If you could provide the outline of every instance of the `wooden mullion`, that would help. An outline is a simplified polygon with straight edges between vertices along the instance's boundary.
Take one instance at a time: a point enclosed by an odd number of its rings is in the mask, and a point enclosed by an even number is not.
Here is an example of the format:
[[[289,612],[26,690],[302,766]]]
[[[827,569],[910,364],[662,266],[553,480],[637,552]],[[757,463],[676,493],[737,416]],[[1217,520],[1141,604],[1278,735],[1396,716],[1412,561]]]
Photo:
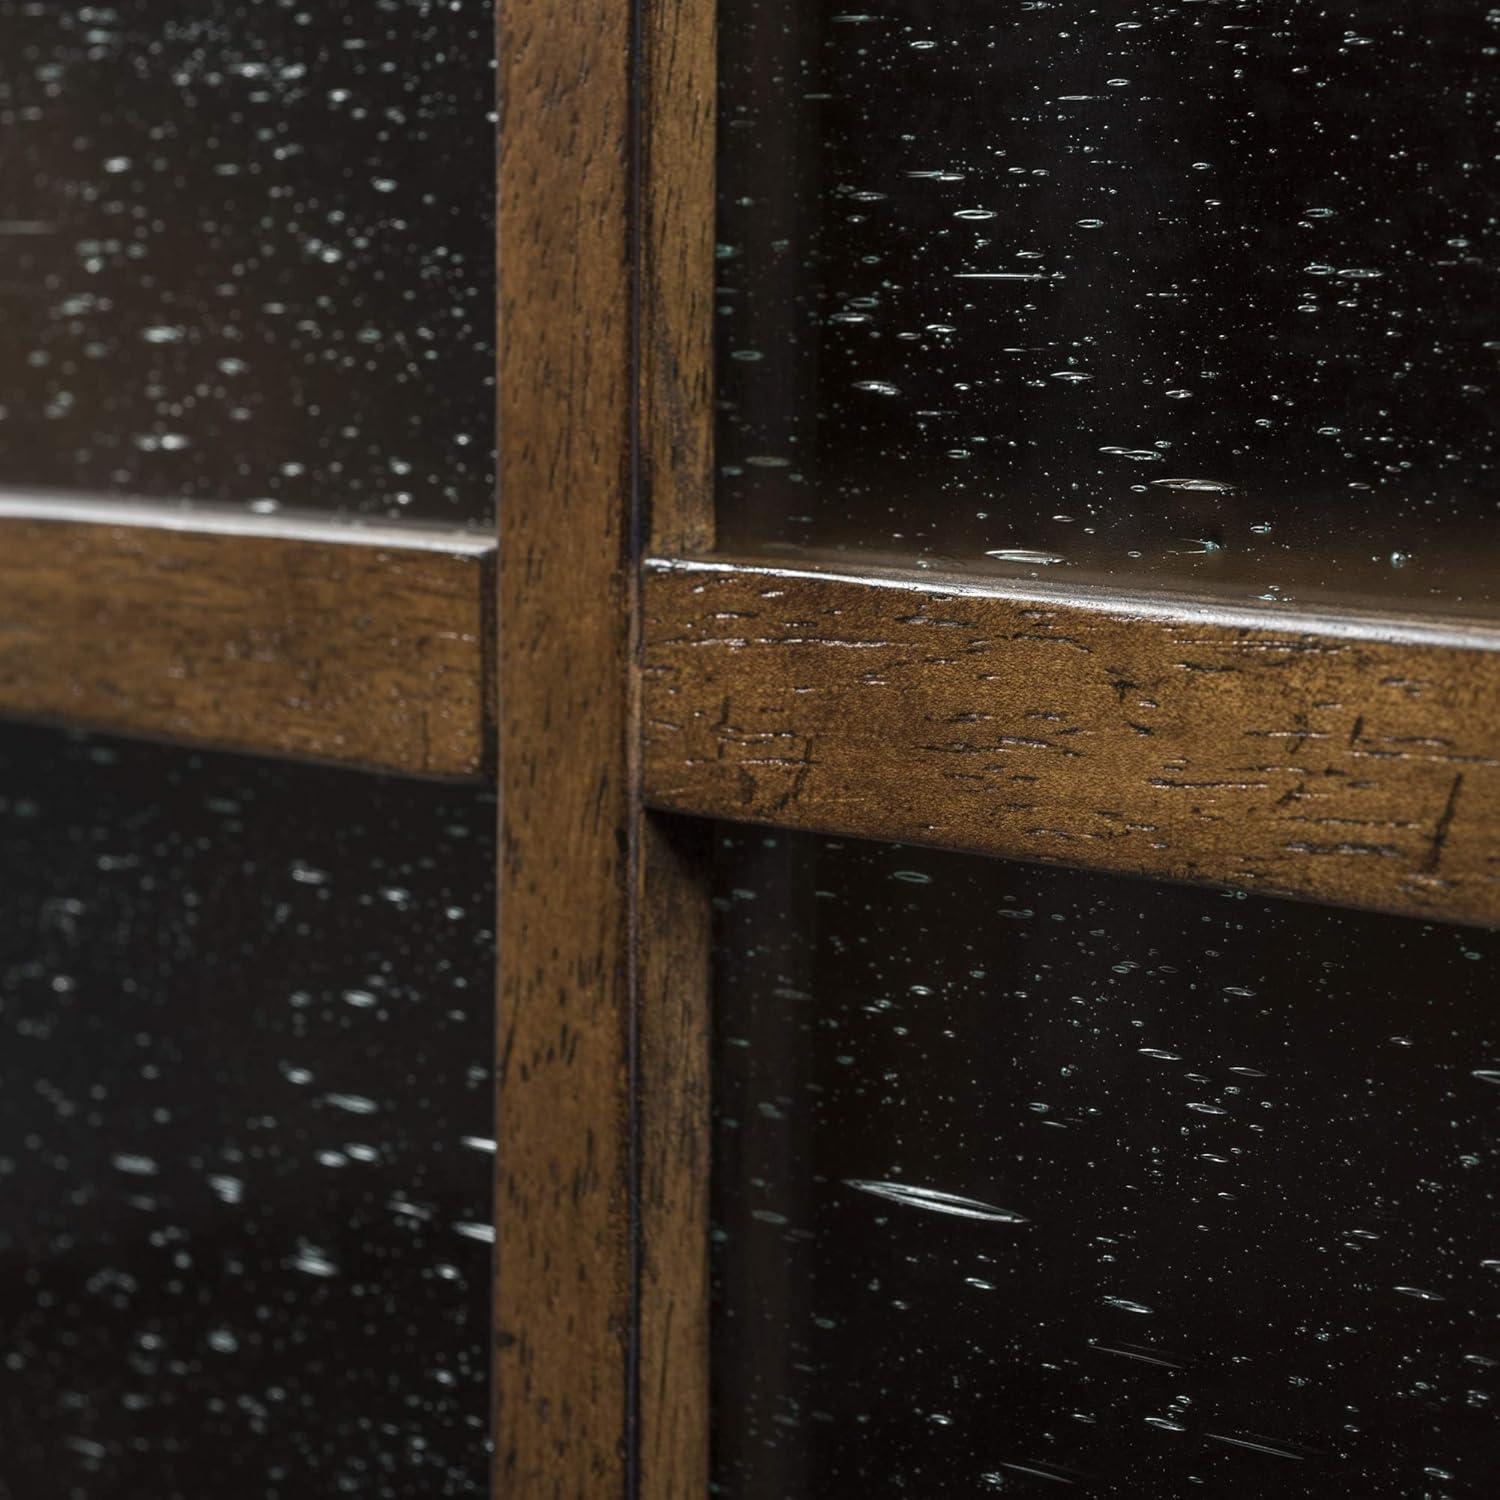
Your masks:
[[[631,705],[633,311],[630,117],[633,20],[629,0],[508,0],[498,7],[499,102],[500,770],[498,1173],[496,1196],[496,1494],[508,1497],[624,1497],[629,1483],[634,1255],[630,1207],[632,971],[631,914],[637,798]]]
[[[639,86],[641,143],[639,300],[640,304],[640,445],[642,497],[651,552],[707,552],[714,544],[713,473],[713,357],[717,39],[717,0],[643,0]]]
[[[494,548],[492,540],[433,529],[255,518],[227,508],[184,510],[127,501],[0,495],[0,715],[244,752],[304,758],[426,776],[476,779],[492,764],[491,624]]]
[[[898,573],[860,575],[714,559],[657,561],[646,572],[643,648],[644,790],[651,805],[693,816],[742,820],[1165,878],[1199,881],[1460,922],[1500,924],[1500,626],[1341,612],[1217,605]]]
[[[638,1223],[641,1239],[638,1296],[638,1496],[682,1500],[707,1494],[709,1478],[709,1275],[710,1097],[709,996],[710,952],[709,888],[711,828],[695,821],[649,813],[643,817],[637,926],[639,1010],[637,1096],[639,1119]]]
[[[709,1483],[709,1263],[710,1047],[709,1040],[710,830],[653,813],[640,804],[637,810],[637,1223],[639,1238],[637,1317],[637,1495],[643,1500],[699,1500]],[[714,539],[712,387],[717,73],[715,0],[646,0],[641,13],[639,92],[639,467],[643,529],[651,550],[707,550]]]

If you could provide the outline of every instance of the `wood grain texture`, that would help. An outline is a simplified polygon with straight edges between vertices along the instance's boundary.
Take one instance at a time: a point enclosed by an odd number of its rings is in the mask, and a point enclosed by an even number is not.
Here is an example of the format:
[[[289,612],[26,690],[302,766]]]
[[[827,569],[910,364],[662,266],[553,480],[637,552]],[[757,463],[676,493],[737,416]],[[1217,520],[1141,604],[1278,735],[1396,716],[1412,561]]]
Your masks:
[[[1265,612],[1043,595],[1041,591],[712,563],[655,564],[647,575],[643,653],[646,798],[676,811],[1176,879],[1212,882],[1348,905],[1486,924],[1500,923],[1500,631],[1336,616],[1288,621]]]
[[[628,1488],[633,1251],[630,1215],[631,841],[635,815],[629,675],[631,638],[630,504],[632,369],[630,122],[631,7],[626,0],[508,0],[499,6],[500,474],[500,1008],[496,1292],[496,1494],[512,1499],[623,1496]]]
[[[709,968],[710,924],[708,840],[705,828],[642,814],[636,830],[640,854],[636,899],[638,1110],[638,1495],[656,1500],[697,1500],[709,1491]],[[642,518],[654,551],[706,550],[713,543],[712,401],[717,71],[716,0],[649,0],[642,12],[640,87],[639,444]]]
[[[700,1500],[709,1487],[709,1424],[710,944],[710,831],[706,825],[655,815],[644,819],[638,912],[640,1014],[638,1096],[640,1126],[639,1217],[641,1240],[639,1299],[639,1495],[659,1500]]]
[[[642,483],[653,550],[672,553],[707,550],[713,543],[713,332],[715,276],[715,161],[717,114],[717,0],[646,0],[642,24],[640,309],[641,449]]]
[[[440,550],[163,524],[115,524],[0,514],[0,714],[246,751],[315,758],[415,774],[461,777],[477,775],[490,760],[491,717],[487,709],[493,550]]]

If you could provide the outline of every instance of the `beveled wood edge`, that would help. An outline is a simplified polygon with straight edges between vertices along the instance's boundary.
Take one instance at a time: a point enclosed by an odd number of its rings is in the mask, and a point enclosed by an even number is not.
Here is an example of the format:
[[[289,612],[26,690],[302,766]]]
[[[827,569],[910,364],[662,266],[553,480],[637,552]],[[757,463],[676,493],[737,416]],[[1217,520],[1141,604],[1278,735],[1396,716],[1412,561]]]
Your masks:
[[[469,528],[329,515],[278,509],[262,513],[226,503],[175,504],[136,497],[103,497],[70,492],[30,491],[0,488],[0,519],[69,521],[96,525],[251,538],[263,538],[480,557],[488,556],[497,549],[494,535]]]
[[[491,613],[494,544],[468,533],[388,525],[365,528],[317,519],[253,517],[224,506],[185,510],[167,505],[0,492],[0,716],[223,750],[447,780],[481,779],[492,763],[493,686]]]
[[[974,573],[900,567],[812,555],[794,562],[697,550],[678,555],[652,554],[641,562],[643,578],[663,575],[823,580],[865,588],[939,597],[1005,600],[1024,606],[1061,607],[1115,618],[1154,621],[1200,622],[1229,628],[1405,645],[1500,651],[1500,613],[1425,614],[1346,602],[1266,603],[1209,592],[1086,582],[1064,582],[992,572]]]
[[[1500,628],[1339,609],[1257,610],[1233,602],[1173,600],[1115,590],[1064,591],[1030,581],[984,580],[708,558],[650,558],[644,567],[643,752],[646,801],[670,812],[1224,886],[1462,923],[1500,924]]]

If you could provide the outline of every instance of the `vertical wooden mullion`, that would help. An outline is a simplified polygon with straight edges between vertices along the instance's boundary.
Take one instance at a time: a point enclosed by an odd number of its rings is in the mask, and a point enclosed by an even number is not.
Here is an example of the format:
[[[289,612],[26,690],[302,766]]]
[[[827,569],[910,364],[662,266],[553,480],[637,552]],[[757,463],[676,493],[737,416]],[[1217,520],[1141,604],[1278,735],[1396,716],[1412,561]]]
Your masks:
[[[628,1481],[633,1250],[630,1223],[631,846],[636,806],[630,672],[633,597],[631,531],[632,296],[631,105],[631,0],[503,0],[499,7],[499,394],[500,479],[499,692],[500,867],[496,1327],[496,1495],[623,1497]]]
[[[496,1322],[496,1493],[508,1497],[626,1495],[702,1495],[707,1485],[707,892],[704,830],[646,817],[639,796],[638,682],[632,669],[639,590],[632,536],[677,552],[711,543],[710,372],[713,212],[714,0],[590,0],[503,0],[499,8],[500,459],[499,718],[501,815]],[[650,522],[633,516],[635,473]]]
[[[697,1500],[709,1492],[709,1270],[710,1090],[708,993],[710,932],[708,876],[711,824],[650,815],[643,818],[639,885],[640,995],[638,1095],[640,1153],[638,1219],[641,1238],[638,1319],[638,1463],[640,1500]]]
[[[642,484],[650,551],[662,554],[693,554],[711,550],[714,539],[713,484],[713,333],[715,270],[715,151],[717,116],[717,0],[642,0],[640,92],[640,451]]]
[[[638,812],[638,1232],[638,1493],[642,1500],[696,1500],[707,1493],[709,1478],[709,828],[704,824],[666,818]],[[713,463],[712,340],[715,236],[716,0],[642,0],[639,93],[639,471],[646,546],[650,552],[702,553],[713,547]]]
[[[713,208],[714,0],[596,0],[504,0],[499,9],[500,119],[500,1008],[496,1292],[496,1493],[510,1496],[624,1496],[635,1444],[641,1496],[702,1495],[707,1485],[707,893],[703,830],[649,819],[641,809],[633,654],[639,589],[631,536],[648,531],[653,549],[701,550],[711,543],[710,396]],[[650,527],[634,525],[632,479],[637,470]],[[640,42],[640,93],[632,99],[633,44]]]

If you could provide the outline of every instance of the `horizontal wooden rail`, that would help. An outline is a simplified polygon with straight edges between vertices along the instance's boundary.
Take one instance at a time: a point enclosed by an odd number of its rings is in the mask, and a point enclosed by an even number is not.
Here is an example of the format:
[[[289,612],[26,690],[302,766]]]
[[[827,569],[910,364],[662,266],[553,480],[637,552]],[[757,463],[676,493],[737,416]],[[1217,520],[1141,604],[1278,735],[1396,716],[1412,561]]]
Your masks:
[[[1500,923],[1500,627],[1163,602],[1114,594],[1061,597],[1032,586],[692,560],[655,560],[646,565],[643,648],[644,790],[653,806],[688,813],[1238,887],[1466,922]]]
[[[476,776],[490,760],[489,672],[493,545],[486,539],[425,529],[264,520],[223,511],[188,511],[134,504],[0,496],[0,714],[238,750],[315,758],[413,774],[453,777]]]

